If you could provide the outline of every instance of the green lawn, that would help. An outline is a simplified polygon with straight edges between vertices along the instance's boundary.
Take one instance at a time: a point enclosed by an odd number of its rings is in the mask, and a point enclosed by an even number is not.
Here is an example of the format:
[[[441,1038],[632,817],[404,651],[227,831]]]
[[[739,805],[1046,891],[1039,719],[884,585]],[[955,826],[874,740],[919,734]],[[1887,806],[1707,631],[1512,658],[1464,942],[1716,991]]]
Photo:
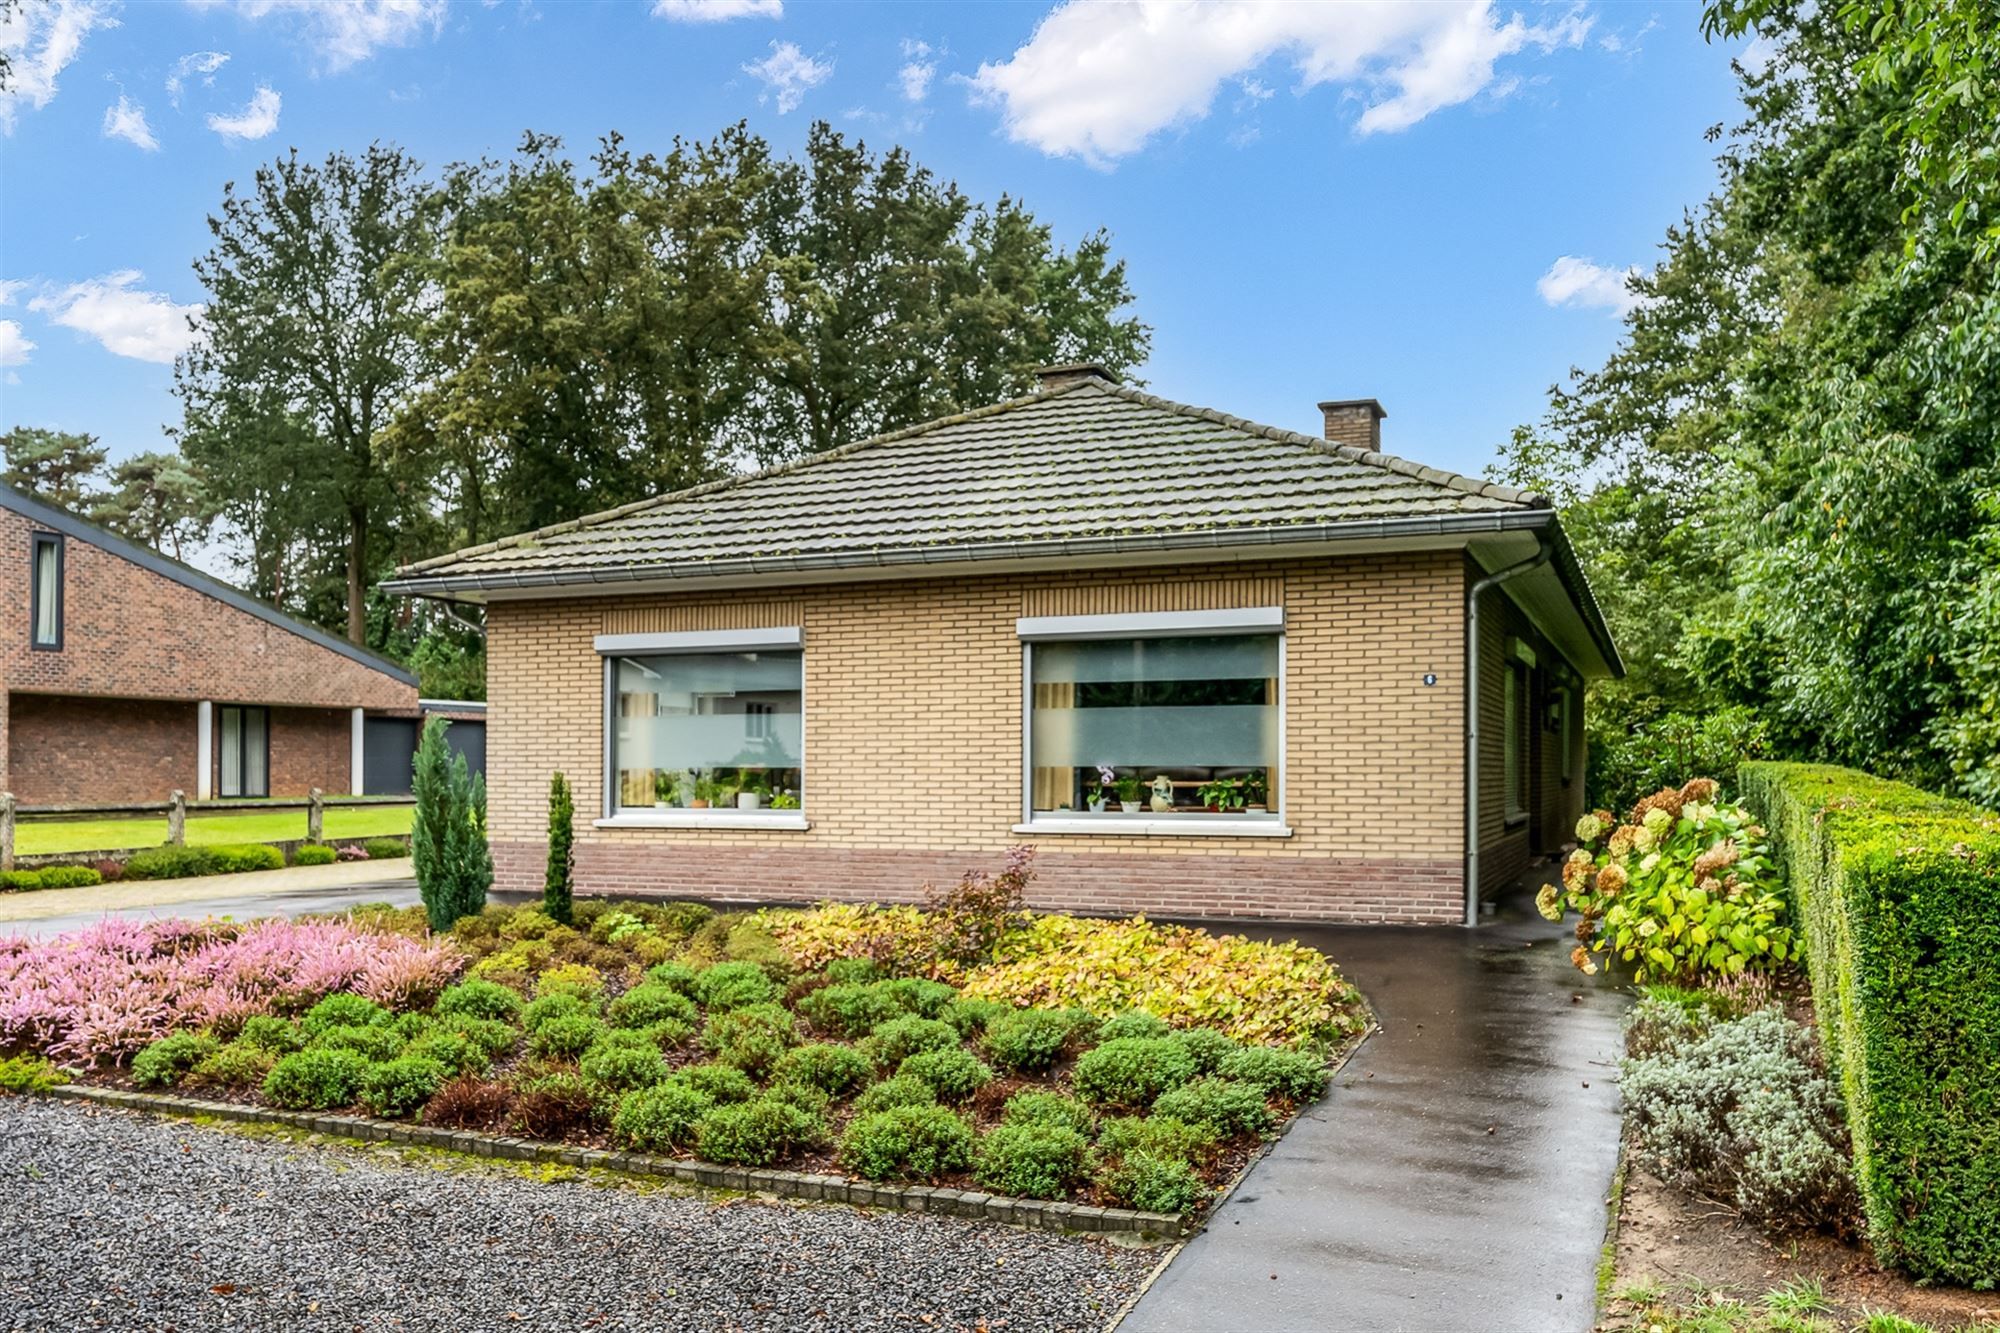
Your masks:
[[[21,855],[85,852],[156,846],[167,840],[166,819],[162,817],[66,821],[22,821],[16,828],[16,852]],[[195,815],[187,820],[187,843],[199,845],[272,841],[305,837],[307,813],[302,809],[260,813],[255,812]],[[329,838],[407,834],[411,827],[412,807],[404,806],[343,808],[329,804],[325,813],[323,833]]]

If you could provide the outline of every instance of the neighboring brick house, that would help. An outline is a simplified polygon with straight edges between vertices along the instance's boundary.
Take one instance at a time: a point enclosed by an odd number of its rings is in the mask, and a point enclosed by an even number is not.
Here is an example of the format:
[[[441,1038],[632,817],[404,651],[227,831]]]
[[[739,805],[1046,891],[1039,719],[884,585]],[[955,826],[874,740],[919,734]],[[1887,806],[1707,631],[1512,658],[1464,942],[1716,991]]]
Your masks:
[[[176,788],[196,799],[359,792],[366,716],[419,716],[416,677],[394,663],[279,613],[231,587],[6,487],[0,487],[0,789],[25,804],[118,804],[162,801]]]
[[[576,787],[578,888],[746,900],[908,899],[1025,841],[1038,847],[1034,903],[1091,912],[1451,923],[1478,911],[1468,880],[1489,893],[1561,843],[1583,802],[1582,684],[1621,666],[1554,511],[1542,497],[1402,462],[1378,452],[1381,408],[1371,400],[1323,404],[1327,439],[1298,435],[1137,393],[1093,367],[1058,367],[1035,395],[873,439],[771,471],[662,497],[401,569],[390,590],[485,605],[488,626],[490,823],[501,888],[527,889],[541,881],[549,774],[563,770]],[[1478,595],[1478,690],[1467,690],[1468,598],[1495,571],[1504,576]],[[1132,778],[1145,788],[1128,810],[1115,781]],[[1479,698],[1477,737],[1466,727],[1468,694]]]

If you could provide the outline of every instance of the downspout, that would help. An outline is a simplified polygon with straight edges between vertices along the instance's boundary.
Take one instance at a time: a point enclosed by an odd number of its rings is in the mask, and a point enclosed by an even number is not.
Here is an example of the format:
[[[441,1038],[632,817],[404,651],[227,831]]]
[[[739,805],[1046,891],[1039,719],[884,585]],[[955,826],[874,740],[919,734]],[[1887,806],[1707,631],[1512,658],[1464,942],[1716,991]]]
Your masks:
[[[1544,532],[1537,529],[1537,554],[1493,573],[1473,584],[1467,595],[1466,630],[1466,712],[1465,913],[1464,926],[1477,926],[1479,917],[1479,702],[1480,636],[1478,606],[1482,593],[1549,563],[1553,550]]]

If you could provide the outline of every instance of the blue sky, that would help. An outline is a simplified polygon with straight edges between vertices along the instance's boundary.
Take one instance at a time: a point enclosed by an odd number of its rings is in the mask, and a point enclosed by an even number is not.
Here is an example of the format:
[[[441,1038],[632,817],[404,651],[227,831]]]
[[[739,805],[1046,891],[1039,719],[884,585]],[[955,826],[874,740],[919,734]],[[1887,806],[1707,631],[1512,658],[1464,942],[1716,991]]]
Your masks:
[[[1650,264],[1663,231],[1712,187],[1710,125],[1735,119],[1728,50],[1701,42],[1696,4],[1291,3],[855,4],[714,0],[607,3],[254,0],[33,0],[2,37],[20,72],[0,111],[0,421],[98,433],[117,457],[159,446],[177,414],[169,363],[202,292],[190,269],[225,184],[293,146],[309,156],[393,140],[432,164],[509,151],[527,128],[561,135],[579,157],[612,129],[641,151],[742,120],[789,151],[818,117],[878,145],[899,142],[977,199],[1019,196],[1065,240],[1109,228],[1156,338],[1143,377],[1155,393],[1314,432],[1321,398],[1375,396],[1386,405],[1385,448],[1432,464],[1477,473],[1572,364],[1595,364],[1616,340],[1623,269]]]

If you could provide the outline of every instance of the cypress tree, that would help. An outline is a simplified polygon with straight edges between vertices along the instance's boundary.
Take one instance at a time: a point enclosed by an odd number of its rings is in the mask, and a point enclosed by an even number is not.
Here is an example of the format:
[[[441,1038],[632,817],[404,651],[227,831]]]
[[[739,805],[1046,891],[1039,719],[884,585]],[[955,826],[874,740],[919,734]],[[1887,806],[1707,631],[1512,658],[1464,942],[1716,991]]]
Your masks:
[[[574,804],[571,790],[564,774],[558,772],[552,775],[549,797],[549,844],[543,908],[545,914],[561,924],[570,924],[573,895],[573,872]]]
[[[444,738],[448,721],[435,717],[426,722],[414,761],[412,790],[416,803],[412,834],[412,863],[432,930],[447,931],[458,918],[481,911],[492,877],[492,865],[486,838],[486,802],[483,778],[474,778],[463,755],[452,756]]]

